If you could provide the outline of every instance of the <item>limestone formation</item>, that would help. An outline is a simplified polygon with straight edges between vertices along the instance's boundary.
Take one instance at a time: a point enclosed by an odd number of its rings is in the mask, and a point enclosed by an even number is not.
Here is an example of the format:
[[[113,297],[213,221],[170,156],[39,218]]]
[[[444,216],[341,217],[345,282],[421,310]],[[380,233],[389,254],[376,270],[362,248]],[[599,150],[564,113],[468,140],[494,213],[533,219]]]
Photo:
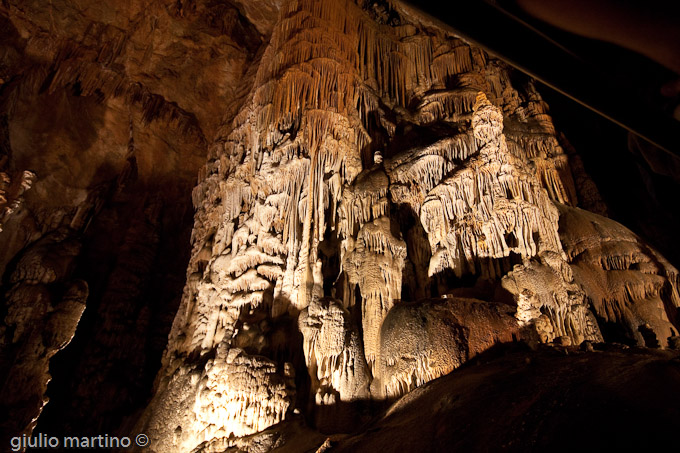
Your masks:
[[[391,399],[402,395],[427,382],[449,373],[473,357],[497,344],[511,342],[519,338],[519,326],[513,315],[512,307],[502,304],[459,298],[446,298],[442,300],[430,300],[413,303],[400,303],[391,310],[381,326],[380,371],[372,389],[374,393]]]
[[[603,330],[611,336],[609,340],[649,347],[668,347],[670,338],[677,335],[677,326],[680,303],[678,271],[659,254],[641,241],[638,237],[625,227],[611,220],[577,208],[564,207],[560,208],[560,227],[566,251],[575,280],[579,282]]]
[[[206,136],[212,137],[223,113],[241,96],[234,82],[240,80],[262,37],[232,4],[203,2],[190,5],[117,1],[103,6],[58,0],[47,5],[42,2],[7,1],[0,4],[0,275],[0,310],[2,389],[2,450],[8,448],[5,438],[32,431],[38,417],[51,433],[93,435],[95,428],[115,432],[126,415],[145,406],[184,281],[192,214],[190,192],[205,156]],[[75,341],[63,353],[52,356],[72,338],[87,298],[88,308],[79,325]],[[51,404],[42,412],[49,375]],[[50,414],[50,406],[60,407]]]
[[[351,413],[341,414],[331,406],[346,405],[351,407],[351,403],[368,399],[370,395],[370,374],[360,336],[352,321],[349,311],[343,307],[340,301],[329,299],[316,299],[311,302],[309,306],[302,311],[299,318],[299,325],[304,337],[303,349],[312,382],[311,388],[318,411],[316,421],[318,426],[331,426],[349,423],[340,419],[353,417]]]
[[[0,268],[3,299],[0,354],[2,414],[3,437],[30,433],[40,421],[67,434],[94,434],[93,429],[147,434],[154,452],[289,451],[331,451],[341,438],[333,435],[357,429],[398,399],[394,410],[407,406],[443,377],[512,343],[526,342],[533,350],[598,351],[605,342],[652,348],[675,348],[680,324],[679,271],[640,238],[613,219],[580,157],[554,125],[536,84],[500,60],[395,2],[355,0],[163,1],[87,6],[73,1],[54,0],[46,11],[40,3],[7,1],[0,6],[2,59],[0,66]],[[84,414],[94,414],[96,428],[83,425]],[[62,359],[49,360],[75,337]],[[53,395],[55,414],[46,408],[47,394]],[[47,389],[51,369],[56,381]]]
[[[0,394],[3,416],[0,422],[3,433],[10,433],[30,435],[44,406],[48,400],[44,395],[50,378],[49,360],[72,340],[84,309],[88,294],[88,284],[84,281],[71,278],[72,262],[79,252],[81,243],[71,230],[62,229],[46,236],[27,249],[19,259],[9,279],[11,286],[5,294],[6,314],[0,327],[2,368]],[[1,440],[8,441],[4,434]]]
[[[352,2],[298,1],[283,2],[267,46],[254,72],[252,89],[233,121],[222,125],[192,196],[197,210],[192,238],[193,249],[183,300],[171,332],[155,398],[141,427],[152,432],[153,448],[166,451],[173,430],[181,430],[182,448],[189,448],[216,437],[251,435],[287,417],[292,394],[268,395],[257,391],[260,362],[244,360],[232,383],[227,375],[212,391],[193,389],[194,406],[167,421],[160,402],[177,394],[186,370],[203,375],[231,365],[219,362],[243,354],[267,354],[272,379],[284,379],[285,367],[280,357],[294,357],[301,347],[310,381],[308,390],[319,428],[340,427],[341,405],[355,401],[397,397],[430,380],[447,373],[494,344],[524,338],[531,342],[603,340],[595,315],[601,302],[593,302],[583,276],[571,267],[560,238],[560,208],[578,203],[569,165],[542,101],[532,85],[513,87],[508,68],[480,50],[427,25],[407,20],[392,9],[393,24],[382,24],[380,16]],[[274,354],[271,335],[260,323],[295,316],[304,340]],[[427,298],[458,291],[465,280],[473,293],[486,294],[487,300],[445,299],[443,303],[426,302]],[[206,406],[229,413],[215,423],[202,415]],[[404,290],[420,297],[410,305],[403,305]],[[253,385],[240,385],[240,372],[254,377]],[[493,302],[504,290],[505,305]],[[239,408],[231,402],[243,399],[250,402]],[[255,417],[268,404],[268,416]]]

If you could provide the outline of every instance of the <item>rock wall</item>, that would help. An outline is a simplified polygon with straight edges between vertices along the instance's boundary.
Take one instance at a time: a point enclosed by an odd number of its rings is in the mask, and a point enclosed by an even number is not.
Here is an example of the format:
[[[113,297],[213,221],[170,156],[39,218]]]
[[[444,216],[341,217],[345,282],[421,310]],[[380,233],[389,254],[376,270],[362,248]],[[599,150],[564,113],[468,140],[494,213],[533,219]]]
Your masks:
[[[70,435],[125,432],[125,426],[146,403],[181,293],[188,259],[192,212],[190,195],[199,167],[204,163],[208,144],[222,118],[241,95],[238,85],[263,38],[233,5],[216,2],[127,2],[103,5],[59,0],[47,4],[37,1],[1,2],[0,11],[0,266],[2,304],[0,310],[0,383],[1,443],[6,449],[6,437],[31,433],[40,414],[38,431]],[[55,356],[76,333],[70,347]]]
[[[351,429],[366,402],[395,398],[424,383],[449,372],[494,344],[522,338],[531,343],[601,341],[600,303],[573,263],[573,251],[563,247],[560,213],[579,203],[567,153],[561,148],[545,105],[529,80],[517,86],[507,66],[462,41],[385,4],[304,0],[284,2],[254,76],[251,90],[235,119],[222,125],[193,193],[196,213],[187,283],[156,384],[156,394],[137,428],[150,434],[154,451],[183,451],[207,445],[233,445],[237,438],[255,433],[290,417],[295,410],[306,413],[317,427],[329,431]],[[232,368],[224,383],[212,387],[214,369]],[[669,288],[662,297],[670,310],[677,306],[677,290]],[[668,337],[670,326],[650,321],[648,328]],[[635,299],[641,308],[657,301]]]
[[[531,345],[613,342],[650,347],[671,347],[678,342],[678,271],[637,236],[610,218],[578,155],[558,133],[533,82],[477,48],[390,2],[357,0],[167,1],[88,7],[86,2],[54,0],[47,9],[39,2],[3,2],[0,11],[3,56],[0,71],[0,165],[1,381],[3,437],[46,430],[52,434],[147,433],[153,451],[223,451],[231,447],[267,450],[286,441],[277,424],[302,419],[322,432],[348,432],[392,401],[502,343],[523,341]]]

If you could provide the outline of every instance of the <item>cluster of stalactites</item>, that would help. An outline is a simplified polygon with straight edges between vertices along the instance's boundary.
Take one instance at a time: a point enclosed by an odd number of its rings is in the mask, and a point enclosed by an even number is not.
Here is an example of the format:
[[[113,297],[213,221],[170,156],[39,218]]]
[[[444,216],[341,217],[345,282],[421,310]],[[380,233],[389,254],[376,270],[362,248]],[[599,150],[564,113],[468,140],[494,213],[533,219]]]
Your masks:
[[[586,291],[593,310],[603,321],[621,326],[620,333],[629,341],[650,347],[667,346],[669,338],[677,334],[677,315],[680,304],[680,294],[678,290],[679,272],[658,253],[642,242],[635,234],[616,222],[593,213],[560,205],[561,221],[565,227],[562,235],[565,252],[570,262],[575,276]]]
[[[350,402],[369,397],[369,375],[359,334],[353,325],[348,310],[342,306],[341,302],[330,299],[317,299],[301,312],[298,323],[304,338],[303,347],[306,363],[312,378],[312,391],[317,405],[332,405],[341,402]]]
[[[464,133],[444,138],[424,147],[402,153],[390,159],[386,164],[386,170],[389,174],[391,184],[390,188],[393,198],[396,197],[396,202],[406,202],[419,212],[419,207],[422,202],[422,197],[436,186],[450,173],[457,168],[461,167],[463,162],[478,151],[478,144],[471,133]]]
[[[532,326],[537,336],[532,340],[547,343],[561,337],[567,337],[572,344],[579,344],[585,340],[596,342],[603,340],[596,320],[590,310],[586,293],[574,278],[573,273],[563,254],[552,251],[543,251],[539,256],[521,266],[517,266],[502,278],[502,286],[515,296],[517,307],[515,315],[521,326]]]
[[[577,200],[576,192],[569,165],[568,157],[564,152],[554,134],[525,134],[508,134],[507,146],[510,153],[522,161],[529,169],[533,169],[535,175],[542,187],[546,189],[551,200],[568,205],[575,205]]]
[[[361,175],[353,186],[345,188],[338,213],[339,221],[339,234],[344,238],[354,237],[363,225],[388,213],[389,206],[387,198],[388,181],[384,171],[371,171]]]
[[[271,313],[286,312],[285,300],[304,309],[310,298],[297,296],[309,285],[311,264],[317,262],[315,247],[328,226],[335,228],[335,216],[326,216],[326,211],[335,212],[341,200],[343,186],[352,181],[361,170],[359,151],[369,141],[355,110],[358,101],[357,42],[348,23],[350,14],[336,7],[336,2],[292,2],[283,12],[254,78],[255,86],[249,101],[239,114],[202,173],[202,179],[194,192],[194,203],[197,208],[196,223],[192,237],[194,247],[184,309],[179,315],[193,332],[184,336],[184,351],[208,351],[234,331],[233,326],[243,310],[250,310],[271,302]]]
[[[378,358],[380,339],[380,327],[384,318],[392,307],[395,300],[401,298],[402,276],[406,255],[406,243],[399,237],[395,237],[392,231],[390,218],[386,216],[379,216],[361,225],[355,238],[349,237],[344,240],[341,247],[343,268],[350,286],[346,299],[353,298],[354,288],[358,287],[361,298],[361,306],[363,342],[366,359],[372,371]],[[351,306],[354,301],[348,300],[346,304]]]
[[[243,435],[266,428],[282,419],[288,403],[275,365],[248,358],[239,348],[252,346],[233,340],[248,325],[243,316],[259,309],[270,317],[301,312],[299,323],[316,401],[321,405],[367,397],[367,386],[379,360],[381,323],[400,295],[407,248],[390,218],[389,196],[397,204],[404,200],[422,220],[431,247],[430,275],[448,267],[461,274],[482,258],[501,258],[513,252],[529,258],[543,249],[561,251],[556,232],[557,214],[542,186],[556,187],[549,196],[559,201],[569,190],[558,187],[563,175],[548,163],[541,180],[522,168],[525,161],[509,152],[502,133],[502,117],[498,109],[476,95],[482,89],[496,101],[513,92],[504,71],[485,69],[485,56],[456,39],[429,33],[408,24],[395,27],[377,24],[351,1],[294,0],[286,3],[253,78],[255,84],[245,105],[215,143],[193,194],[197,212],[192,236],[193,250],[183,302],[171,332],[166,361],[173,356],[180,365],[184,357],[205,356],[219,345],[226,351],[205,368],[210,383],[196,396],[195,413],[207,436]],[[416,104],[411,120],[425,124],[441,121],[459,124],[461,132],[414,151],[376,163],[372,170],[363,170],[362,153],[371,143],[367,118],[376,112]],[[319,244],[330,231],[338,232],[344,300],[324,302]],[[413,385],[418,385],[443,371],[424,362]],[[362,329],[353,328],[346,310],[360,304]],[[222,372],[244,377],[227,382],[212,372],[224,368]],[[269,379],[277,390],[268,396]],[[446,86],[455,77],[457,88]],[[472,129],[462,126],[472,119]]]
[[[277,370],[276,364],[266,358],[258,356],[250,356],[240,349],[218,348],[216,358],[209,360],[202,375],[198,381],[195,402],[193,406],[194,422],[183,440],[183,447],[191,447],[215,438],[239,437],[255,433],[281,421],[294,398],[293,372],[292,365],[286,364],[283,376]]]
[[[479,153],[468,160],[463,168],[454,172],[428,193],[420,212],[421,221],[428,235],[432,251],[429,274],[433,275],[446,269],[451,269],[459,276],[467,272],[476,272],[476,266],[482,258],[503,258],[515,253],[523,257],[534,257],[541,249],[561,251],[557,228],[559,215],[548,195],[533,175],[526,171],[522,162],[509,153],[502,131],[503,117],[498,108],[490,104],[484,95],[480,93],[472,123],[474,136],[480,146]]]
[[[468,73],[483,63],[483,55],[457,39],[429,34],[410,24],[393,27],[378,24],[351,1],[329,2],[310,0],[298,0],[287,3],[282,10],[282,17],[274,31],[255,80],[253,98],[255,121],[263,128],[256,132],[252,146],[264,147],[271,146],[290,128],[301,124],[305,110],[316,110],[346,114],[356,111],[358,119],[366,119],[369,113],[378,109],[378,97],[393,105],[406,106],[417,96],[422,96],[422,115],[434,117],[458,112],[471,111],[476,92],[473,88],[449,92],[443,89],[451,77]],[[243,123],[244,114],[238,116],[234,128]],[[358,137],[357,143],[361,149],[367,137]],[[353,127],[360,136],[361,127]]]
[[[339,234],[342,239],[341,248],[342,264],[348,285],[345,295],[344,305],[349,307],[360,303],[364,353],[371,371],[378,357],[380,325],[396,299],[401,297],[402,276],[406,255],[406,244],[401,238],[394,235],[389,216],[389,204],[387,198],[388,178],[382,169],[377,168],[359,175],[353,186],[346,188],[339,210]],[[358,288],[361,300],[354,300],[355,288]]]

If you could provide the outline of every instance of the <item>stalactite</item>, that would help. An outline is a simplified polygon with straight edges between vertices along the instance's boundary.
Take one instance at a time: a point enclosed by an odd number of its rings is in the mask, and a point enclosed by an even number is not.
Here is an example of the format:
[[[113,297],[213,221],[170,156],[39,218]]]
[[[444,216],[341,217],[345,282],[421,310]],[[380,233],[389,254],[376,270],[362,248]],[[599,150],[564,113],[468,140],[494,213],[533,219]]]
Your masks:
[[[647,344],[637,329],[646,324],[661,345],[666,345],[669,337],[673,335],[673,323],[678,322],[673,317],[680,303],[676,282],[679,272],[656,252],[641,243],[638,237],[621,225],[599,215],[566,206],[560,206],[564,248],[576,278],[582,285],[593,307],[593,311],[606,322],[616,323],[621,326],[627,341],[643,345]]]
[[[418,149],[411,150],[388,160],[385,165],[390,177],[390,183],[407,183],[412,187],[417,186],[418,191],[425,194],[438,185],[447,174],[456,168],[461,162],[477,152],[477,145],[471,134],[462,134],[457,136],[444,138],[428,146]]]
[[[303,348],[308,367],[312,372],[313,384],[312,389],[318,404],[330,404],[329,398],[333,398],[333,403],[341,402],[350,402],[369,397],[369,376],[358,333],[352,326],[350,315],[337,301],[327,300],[315,300],[300,314],[299,325],[304,337]],[[338,401],[334,400],[337,393]]]
[[[379,332],[382,321],[391,308],[395,300],[401,297],[402,272],[406,255],[406,245],[403,240],[392,235],[389,218],[381,215],[373,220],[362,225],[355,240],[349,239],[344,242],[343,267],[350,284],[358,287],[362,298],[361,304],[363,341],[366,360],[374,373],[373,367],[379,356]]]
[[[279,18],[252,74],[252,88],[231,123],[222,125],[193,195],[196,213],[187,283],[165,356],[158,394],[178,395],[189,380],[192,396],[182,415],[173,418],[182,429],[182,447],[193,447],[214,437],[250,435],[284,419],[293,399],[280,358],[265,348],[270,338],[259,325],[292,317],[302,335],[302,349],[309,376],[311,404],[318,423],[343,404],[373,398],[395,397],[450,371],[497,341],[511,341],[520,327],[532,330],[544,343],[565,335],[575,343],[603,338],[588,306],[589,300],[569,264],[558,233],[561,218],[555,203],[576,204],[568,163],[542,101],[531,85],[520,93],[513,85],[508,67],[446,33],[403,20],[391,25],[378,22],[353,1],[289,0],[282,5]],[[459,277],[472,273],[480,282],[505,286],[514,297],[517,307],[498,306],[470,300],[427,301],[408,307],[400,302],[403,285],[418,284],[410,293],[427,298],[433,281],[451,272]],[[400,339],[401,329],[390,318],[423,314],[437,328],[420,330],[415,320],[406,326],[413,343]],[[166,423],[155,416],[153,404],[145,421],[158,440],[167,437]],[[660,292],[664,282],[627,280],[626,291]],[[467,309],[485,321],[478,330],[464,315]],[[613,267],[623,264],[613,257],[604,264]],[[431,345],[417,349],[424,334]],[[429,132],[414,135],[415,126]],[[269,358],[251,355],[263,351]]]
[[[419,118],[421,122],[426,124],[442,120],[457,121],[468,118],[472,112],[478,90],[473,88],[460,88],[453,90],[442,90],[426,94],[421,101],[418,111]]]
[[[556,225],[558,214],[547,196],[536,181],[508,151],[501,131],[502,117],[481,94],[476,105],[473,128],[476,139],[480,141],[479,154],[473,157],[465,167],[455,172],[430,191],[421,208],[421,220],[429,236],[434,260],[445,258],[448,262],[437,261],[430,266],[431,271],[439,271],[446,268],[452,269],[458,276],[475,269],[474,262],[481,257],[499,258],[508,256],[512,252],[527,257],[535,256],[540,249],[559,250],[560,246]],[[447,250],[446,254],[437,253],[442,246]]]
[[[437,54],[433,60],[432,71],[435,84],[445,82],[447,78],[453,75],[464,73],[472,70],[472,61],[470,51],[470,47],[462,43],[447,49],[444,52],[444,47],[437,48]]]

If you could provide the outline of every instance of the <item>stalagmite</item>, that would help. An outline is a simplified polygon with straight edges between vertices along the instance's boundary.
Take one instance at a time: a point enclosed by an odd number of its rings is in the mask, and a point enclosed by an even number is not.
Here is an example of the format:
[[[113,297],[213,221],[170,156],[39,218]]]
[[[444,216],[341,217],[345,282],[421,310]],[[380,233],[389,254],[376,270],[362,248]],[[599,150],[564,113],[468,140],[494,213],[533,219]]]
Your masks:
[[[393,237],[390,228],[390,222],[387,217],[381,216],[371,222],[364,224],[358,232],[356,240],[346,241],[343,265],[349,284],[358,288],[361,298],[361,306],[363,341],[366,359],[372,370],[379,354],[379,330],[383,320],[393,305],[395,299],[400,299],[401,291],[401,275],[404,265],[404,259],[406,255],[406,244],[399,238]]]
[[[352,322],[348,311],[338,301],[323,299],[314,301],[299,315],[299,326],[304,338],[303,350],[312,379],[312,390],[317,405],[329,405],[329,400],[333,404],[342,402],[349,403],[370,398],[369,385],[370,375],[367,368],[360,337]],[[326,414],[317,417],[317,423],[330,425],[338,423],[343,414]],[[330,416],[331,420],[322,420],[324,416]]]
[[[523,339],[532,342],[603,340],[598,316],[618,323],[621,318],[608,297],[594,298],[594,285],[579,268],[578,252],[564,247],[560,213],[579,202],[569,163],[541,99],[532,83],[514,87],[509,67],[459,39],[389,7],[383,15],[378,6],[352,1],[291,0],[282,2],[278,17],[250,72],[252,84],[233,119],[221,125],[192,195],[196,211],[187,281],[156,382],[155,396],[137,427],[150,435],[153,451],[188,451],[212,445],[235,446],[238,438],[254,435],[302,410],[320,428],[331,431],[351,429],[357,404],[396,397],[447,373],[497,343]],[[644,281],[626,277],[620,286],[645,298],[677,297],[677,273],[666,270]],[[627,265],[613,254],[599,265],[603,270]]]

